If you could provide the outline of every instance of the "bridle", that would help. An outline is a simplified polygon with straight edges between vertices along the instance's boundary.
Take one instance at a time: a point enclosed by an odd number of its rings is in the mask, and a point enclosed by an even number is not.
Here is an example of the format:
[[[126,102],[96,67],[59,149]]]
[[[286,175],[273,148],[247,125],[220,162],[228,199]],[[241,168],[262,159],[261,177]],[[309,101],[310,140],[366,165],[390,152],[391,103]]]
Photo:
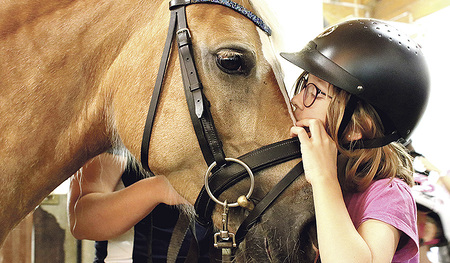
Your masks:
[[[204,159],[209,167],[205,184],[196,200],[195,207],[199,224],[212,226],[211,216],[218,199],[214,198],[247,176],[272,166],[301,157],[299,141],[295,138],[282,141],[262,147],[235,159],[226,157],[209,108],[209,102],[203,93],[203,89],[194,61],[190,31],[187,24],[185,7],[190,4],[203,3],[219,4],[230,8],[243,15],[249,19],[267,34],[271,34],[270,28],[258,17],[240,5],[228,0],[173,0],[168,4],[171,14],[169,28],[161,61],[145,125],[141,149],[141,161],[144,168],[151,173],[148,162],[149,143],[166,69],[168,64],[173,37],[177,40],[180,65],[186,98],[192,122]],[[255,206],[241,225],[236,233],[235,240],[233,234],[232,247],[236,247],[243,239],[252,226],[256,224],[261,216],[283,191],[303,173],[303,167],[301,161],[261,200]],[[231,234],[225,229],[221,241],[228,243]],[[229,205],[225,202],[225,211]],[[250,190],[248,195],[252,195]]]

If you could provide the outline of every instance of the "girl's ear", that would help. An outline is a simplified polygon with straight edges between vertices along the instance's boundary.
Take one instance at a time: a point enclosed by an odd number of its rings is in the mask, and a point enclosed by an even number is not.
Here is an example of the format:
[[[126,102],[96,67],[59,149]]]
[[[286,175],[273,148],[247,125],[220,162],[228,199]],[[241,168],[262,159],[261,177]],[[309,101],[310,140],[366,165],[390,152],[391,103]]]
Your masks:
[[[349,141],[349,142],[358,140],[362,139],[362,137],[363,131],[367,131],[365,132],[372,130],[374,127],[373,121],[367,116],[366,116],[362,118],[364,120],[363,121],[358,123],[358,124],[353,126],[346,136],[347,141]],[[359,118],[360,120],[362,119],[360,118]]]
[[[361,139],[362,139],[362,135],[361,132],[357,131],[351,131],[353,132],[349,132],[351,133],[347,135],[347,140],[350,141],[355,141]]]

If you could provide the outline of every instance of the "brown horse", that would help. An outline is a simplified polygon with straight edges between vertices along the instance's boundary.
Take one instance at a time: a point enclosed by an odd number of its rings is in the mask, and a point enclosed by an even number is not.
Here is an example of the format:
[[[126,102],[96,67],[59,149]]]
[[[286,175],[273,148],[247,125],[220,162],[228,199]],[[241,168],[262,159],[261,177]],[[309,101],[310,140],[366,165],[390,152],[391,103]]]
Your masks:
[[[139,1],[37,0],[18,1],[5,0],[0,8],[0,215],[0,242],[21,219],[32,210],[56,187],[74,173],[89,159],[111,148],[126,148],[135,156],[139,156],[142,133],[169,22],[168,0],[143,0]],[[292,122],[275,76],[266,36],[249,20],[240,14],[221,5],[202,4],[187,6],[187,17],[193,40],[195,59],[206,95],[211,103],[211,111],[227,156],[236,157],[267,144],[286,139]],[[184,96],[177,55],[175,50],[171,56],[160,105],[157,112],[149,153],[149,164],[154,173],[167,176],[177,191],[189,201],[193,203],[203,184],[203,176],[206,168],[190,119]],[[239,261],[307,262],[311,260],[312,248],[308,233],[313,216],[310,189],[303,178],[295,182],[263,217],[260,223],[249,232],[238,256]],[[296,162],[292,161],[258,173],[254,195],[257,200],[279,181]],[[222,195],[230,200],[248,191],[243,181]],[[237,59],[241,64],[238,70],[228,68],[220,63],[224,59]],[[229,230],[235,231],[242,218],[232,217]],[[239,4],[254,11],[248,0],[239,0]]]

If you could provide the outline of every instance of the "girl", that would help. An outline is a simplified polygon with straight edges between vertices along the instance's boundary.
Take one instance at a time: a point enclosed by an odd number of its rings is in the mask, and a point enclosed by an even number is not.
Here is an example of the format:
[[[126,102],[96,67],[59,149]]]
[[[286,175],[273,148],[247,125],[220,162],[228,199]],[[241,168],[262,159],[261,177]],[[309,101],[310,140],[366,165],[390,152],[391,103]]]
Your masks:
[[[299,137],[306,178],[312,185],[315,208],[319,251],[322,262],[418,262],[418,239],[416,217],[416,206],[409,187],[413,184],[411,161],[402,145],[394,141],[408,138],[424,112],[429,92],[429,78],[424,58],[418,46],[406,36],[382,21],[366,19],[360,19],[345,22],[327,29],[299,52],[280,54],[288,60],[306,71],[298,79],[292,103],[297,123],[291,130],[291,135]]]
[[[108,153],[104,153],[92,159],[79,170],[71,179],[68,204],[69,220],[72,233],[76,239],[96,240],[94,263],[114,262],[118,263],[145,262],[167,262],[167,252],[172,234],[179,212],[171,205],[187,204],[186,200],[177,193],[165,176],[145,177],[132,162],[125,157]],[[187,235],[176,262],[184,262],[189,248],[191,236]],[[209,262],[206,251],[199,257],[199,262]],[[202,238],[204,232],[198,224],[197,228],[200,232]],[[208,242],[208,238],[199,242]]]

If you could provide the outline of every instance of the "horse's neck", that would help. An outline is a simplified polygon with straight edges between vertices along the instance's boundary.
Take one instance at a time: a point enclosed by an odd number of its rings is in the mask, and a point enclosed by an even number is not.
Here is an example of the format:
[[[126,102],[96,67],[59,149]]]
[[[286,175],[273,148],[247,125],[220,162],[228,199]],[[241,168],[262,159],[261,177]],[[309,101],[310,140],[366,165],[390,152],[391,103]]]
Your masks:
[[[0,216],[0,244],[10,227],[29,212],[54,188],[73,173],[90,157],[110,147],[112,132],[108,127],[108,92],[99,89],[99,83],[134,30],[145,22],[143,15],[148,13],[155,1],[116,1],[112,0],[98,1],[73,1],[66,0],[32,1],[16,3],[11,0],[0,6],[0,80],[0,172]]]
[[[139,1],[130,0],[128,1],[120,1],[120,4],[110,0],[102,1],[76,0],[23,0],[19,1],[15,0],[2,0],[0,7],[0,36],[11,33],[28,24],[34,23],[41,19],[50,18],[57,13],[67,14],[68,15],[77,12],[86,15],[87,19],[89,13],[102,13],[102,6],[107,7],[113,7],[110,10],[112,16],[114,11],[130,11],[130,9],[139,5]],[[151,1],[146,1],[145,5],[152,6],[153,10],[155,6],[159,6],[162,0],[155,0]],[[83,23],[81,21],[70,21],[71,17],[66,17],[67,21]],[[118,9],[114,10],[114,4]],[[121,17],[117,14],[116,19]],[[124,5],[129,7],[124,9]],[[122,8],[119,7],[122,3]]]
[[[18,16],[0,25],[0,74],[1,86],[0,95],[5,101],[0,107],[1,116],[6,116],[0,123],[0,138],[8,140],[11,144],[13,165],[17,168],[21,158],[28,162],[29,158],[53,158],[57,153],[59,160],[64,153],[74,155],[79,153],[77,147],[90,146],[86,151],[95,152],[101,149],[85,141],[88,133],[98,132],[105,134],[105,130],[90,130],[85,127],[94,127],[106,129],[105,119],[107,102],[105,98],[109,93],[100,89],[100,82],[139,22],[139,7],[123,1],[65,1],[30,1],[25,4],[7,4],[0,12]],[[95,141],[105,144],[106,137],[96,136]],[[29,140],[28,148],[19,147]],[[44,142],[49,146],[33,146]],[[21,121],[20,125],[14,125],[17,120]],[[59,152],[49,151],[52,147]],[[19,167],[30,167],[28,164]],[[43,162],[36,159],[36,163]]]
[[[43,15],[51,13],[63,8],[73,2],[69,0],[60,1],[54,0],[40,1],[32,0],[28,1],[4,0],[0,8],[0,35],[3,36],[10,33],[14,32],[22,26],[33,21]]]

